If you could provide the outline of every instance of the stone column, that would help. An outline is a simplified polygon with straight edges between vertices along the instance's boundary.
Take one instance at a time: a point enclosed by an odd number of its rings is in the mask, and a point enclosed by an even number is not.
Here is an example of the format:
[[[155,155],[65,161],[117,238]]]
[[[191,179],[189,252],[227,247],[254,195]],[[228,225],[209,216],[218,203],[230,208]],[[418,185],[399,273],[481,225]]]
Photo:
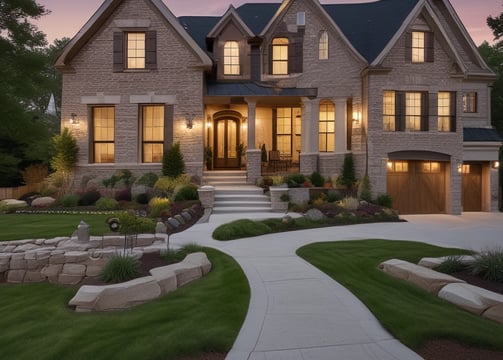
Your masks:
[[[301,127],[302,147],[300,157],[300,172],[304,174],[310,174],[318,169],[319,137],[319,107],[320,99],[314,99],[302,98],[303,111],[303,115]]]
[[[338,98],[334,100],[335,104],[335,152],[339,154],[346,153],[348,149],[347,146],[347,99],[343,98]]]
[[[247,149],[246,153],[247,157],[247,183],[251,185],[256,184],[257,179],[261,177],[261,149],[252,149],[254,150]]]
[[[251,150],[255,150],[256,148],[256,130],[255,125],[256,111],[256,102],[254,99],[246,98],[245,101],[247,102],[248,106],[248,132],[247,145],[247,149]]]

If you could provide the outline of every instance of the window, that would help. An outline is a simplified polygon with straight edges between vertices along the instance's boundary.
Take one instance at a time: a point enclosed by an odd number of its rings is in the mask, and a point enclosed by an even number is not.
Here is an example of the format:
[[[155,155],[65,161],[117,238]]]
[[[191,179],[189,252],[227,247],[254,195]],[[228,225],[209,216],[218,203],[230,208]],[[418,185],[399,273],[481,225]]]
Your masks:
[[[113,55],[114,69],[115,72],[120,72],[126,70],[134,70],[155,69],[157,66],[156,39],[156,31],[138,32],[118,32],[114,33]]]
[[[239,50],[239,46],[238,42],[234,41],[227,41],[224,46],[224,75],[240,75],[240,63]]]
[[[127,41],[126,53],[127,59],[127,69],[145,69],[145,33],[126,33]]]
[[[445,132],[456,131],[455,114],[456,103],[455,98],[456,98],[455,93],[447,92],[438,92],[438,131]]]
[[[440,163],[438,162],[428,162],[428,161],[422,163],[422,172],[425,173],[440,173]]]
[[[329,57],[329,43],[328,34],[325,30],[320,33],[319,44],[319,60],[327,60]]]
[[[408,162],[406,161],[388,161],[387,166],[388,172],[393,173],[407,173],[408,171]]]
[[[319,122],[319,152],[331,152],[335,151],[335,107],[333,103],[329,101],[320,101]]]
[[[281,155],[286,155],[290,156],[292,152],[292,108],[277,108],[276,131],[276,150],[279,150]]]
[[[428,94],[424,92],[410,92],[388,91],[383,91],[383,129],[386,131],[428,131]]]
[[[306,17],[305,12],[297,12],[297,26],[305,26],[305,22]]]
[[[475,92],[466,92],[468,93],[463,93],[463,98],[462,103],[463,101],[463,112],[466,113],[475,113],[478,111],[477,108],[477,93]]]
[[[288,75],[288,52],[289,42],[288,38],[274,38],[272,44],[272,75]]]
[[[115,161],[114,154],[114,143],[115,133],[114,129],[115,119],[115,111],[114,107],[94,107],[92,110],[93,130],[92,134],[93,138],[93,163],[112,163]]]
[[[433,62],[434,56],[434,50],[433,33],[430,32],[416,31],[407,34],[406,53],[406,60],[414,63],[418,63]]]
[[[142,125],[142,161],[145,163],[160,163],[162,160],[164,149],[164,105],[146,105],[141,107]]]

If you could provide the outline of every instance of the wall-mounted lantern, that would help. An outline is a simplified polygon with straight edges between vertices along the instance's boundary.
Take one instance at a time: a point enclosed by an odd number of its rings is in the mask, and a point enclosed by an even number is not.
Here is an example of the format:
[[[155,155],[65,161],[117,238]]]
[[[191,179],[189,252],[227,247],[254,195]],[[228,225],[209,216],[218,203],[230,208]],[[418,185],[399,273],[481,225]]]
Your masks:
[[[187,115],[186,116],[186,128],[188,129],[192,129],[193,127],[193,120],[194,116],[193,114],[189,114]]]
[[[76,113],[71,113],[70,120],[70,124],[73,125],[79,125],[79,120]]]

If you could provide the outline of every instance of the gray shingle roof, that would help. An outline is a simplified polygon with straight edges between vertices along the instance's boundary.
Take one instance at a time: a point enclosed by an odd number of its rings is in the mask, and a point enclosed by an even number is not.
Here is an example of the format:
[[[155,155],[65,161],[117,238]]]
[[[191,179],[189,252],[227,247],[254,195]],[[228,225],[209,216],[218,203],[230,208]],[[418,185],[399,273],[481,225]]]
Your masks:
[[[379,0],[381,1],[366,3],[321,5],[360,54],[370,63],[379,55],[399,29],[419,0]],[[280,3],[249,3],[236,8],[237,13],[255,35],[259,35],[280,7]],[[178,18],[181,24],[201,47],[206,51],[206,36],[222,17],[185,16]]]
[[[465,142],[503,142],[503,139],[498,133],[495,129],[489,128],[463,128],[463,137]]]

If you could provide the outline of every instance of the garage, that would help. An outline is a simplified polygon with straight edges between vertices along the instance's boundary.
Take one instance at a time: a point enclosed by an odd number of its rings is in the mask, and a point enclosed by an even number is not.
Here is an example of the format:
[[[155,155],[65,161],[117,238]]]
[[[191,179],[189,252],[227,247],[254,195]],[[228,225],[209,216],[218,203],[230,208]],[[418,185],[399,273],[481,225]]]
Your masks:
[[[482,211],[482,164],[470,163],[465,163],[462,167],[462,203],[463,211]]]
[[[397,160],[389,159],[387,166],[387,191],[393,200],[393,207],[398,210],[401,214],[425,214],[446,213],[446,192],[447,174],[446,170],[449,163],[444,161],[414,160]]]

